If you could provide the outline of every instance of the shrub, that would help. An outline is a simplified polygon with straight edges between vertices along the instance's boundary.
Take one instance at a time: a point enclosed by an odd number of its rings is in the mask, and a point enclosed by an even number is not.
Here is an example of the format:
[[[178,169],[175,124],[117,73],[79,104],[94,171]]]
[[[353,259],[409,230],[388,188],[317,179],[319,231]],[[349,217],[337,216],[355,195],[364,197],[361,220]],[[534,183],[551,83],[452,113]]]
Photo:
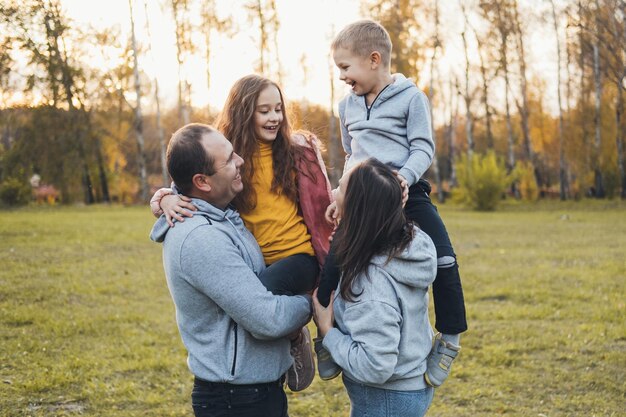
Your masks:
[[[533,164],[530,162],[526,161],[516,163],[513,176],[518,183],[518,189],[522,200],[529,201],[537,201],[539,197],[539,188],[537,184]]]
[[[465,154],[457,164],[457,174],[459,186],[454,190],[453,195],[454,200],[470,206],[477,210],[484,211],[490,211],[495,210],[502,198],[504,192],[511,183],[513,179],[512,175],[507,174],[505,165],[496,156],[492,151],[484,155],[475,154],[469,162]]]
[[[16,178],[9,178],[0,184],[0,200],[4,205],[13,206],[24,205],[28,203],[31,197],[31,191],[29,185],[22,181]]]

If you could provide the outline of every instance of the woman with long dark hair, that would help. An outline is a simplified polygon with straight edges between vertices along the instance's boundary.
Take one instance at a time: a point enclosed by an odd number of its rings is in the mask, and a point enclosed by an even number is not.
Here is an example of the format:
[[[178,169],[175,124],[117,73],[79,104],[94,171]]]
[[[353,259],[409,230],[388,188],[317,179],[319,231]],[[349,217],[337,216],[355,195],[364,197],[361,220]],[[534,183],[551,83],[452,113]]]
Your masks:
[[[343,371],[343,381],[351,401],[351,417],[368,416],[390,416],[417,417],[425,414],[432,400],[433,388],[427,385],[424,379],[427,357],[431,349],[433,333],[428,316],[428,288],[435,279],[437,267],[436,251],[431,238],[406,219],[402,206],[402,188],[396,176],[387,166],[375,159],[368,159],[354,168],[342,178],[335,196],[341,219],[336,235],[336,261],[342,273],[336,296],[327,309],[321,306],[314,292],[314,317],[325,347]]]

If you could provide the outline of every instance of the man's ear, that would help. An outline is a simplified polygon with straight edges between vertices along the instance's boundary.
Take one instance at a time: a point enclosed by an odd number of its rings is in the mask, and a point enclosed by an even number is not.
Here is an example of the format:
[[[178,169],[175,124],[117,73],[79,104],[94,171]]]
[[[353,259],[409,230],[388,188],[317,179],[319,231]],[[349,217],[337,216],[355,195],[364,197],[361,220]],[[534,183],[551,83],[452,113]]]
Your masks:
[[[369,58],[371,67],[371,69],[377,69],[380,64],[381,66],[382,60],[382,56],[379,51],[374,51],[370,54]]]
[[[211,190],[211,185],[209,181],[207,176],[203,174],[195,174],[192,178],[192,183],[196,189],[197,189],[204,192],[210,192]]]

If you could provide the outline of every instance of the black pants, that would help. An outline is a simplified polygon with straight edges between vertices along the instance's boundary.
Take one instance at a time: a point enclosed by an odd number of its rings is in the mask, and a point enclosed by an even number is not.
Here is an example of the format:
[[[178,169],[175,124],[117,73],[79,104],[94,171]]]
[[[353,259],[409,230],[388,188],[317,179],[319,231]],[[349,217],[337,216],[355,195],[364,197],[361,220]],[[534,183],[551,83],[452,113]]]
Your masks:
[[[283,387],[283,380],[262,384],[238,385],[223,383],[213,383],[195,378],[192,394],[192,405],[195,417],[288,417],[287,399]]]
[[[433,285],[433,298],[436,319],[435,328],[442,333],[451,334],[463,333],[467,328],[464,300],[460,277],[458,270],[458,265],[455,260],[452,266],[437,269],[437,275]],[[405,206],[405,214],[408,219],[414,221],[434,242],[438,258],[449,257],[457,259],[444,224],[429,196],[431,189],[430,185],[426,180],[420,179],[417,183],[410,187],[408,200]],[[334,258],[334,246],[332,244],[324,266],[318,291],[318,298],[323,306],[327,306],[330,301],[330,294],[338,285],[340,273]]]
[[[270,265],[259,275],[259,279],[268,290],[277,295],[291,295],[302,294],[310,291],[314,288],[319,272],[319,265],[315,256],[304,254],[295,254],[282,259]]]

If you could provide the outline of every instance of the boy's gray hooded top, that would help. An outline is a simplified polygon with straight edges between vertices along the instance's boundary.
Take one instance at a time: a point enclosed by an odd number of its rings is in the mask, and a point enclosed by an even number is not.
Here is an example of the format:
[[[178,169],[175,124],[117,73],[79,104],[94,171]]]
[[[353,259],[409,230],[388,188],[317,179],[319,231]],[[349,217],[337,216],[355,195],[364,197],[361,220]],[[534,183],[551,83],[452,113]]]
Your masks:
[[[401,74],[393,74],[393,83],[384,88],[375,99],[370,108],[366,106],[365,97],[352,93],[344,98],[339,104],[339,112],[343,146],[347,155],[344,172],[358,163],[373,157],[395,169],[408,181],[409,186],[415,184],[431,165],[435,150],[432,134],[430,111],[428,100],[424,93],[416,87],[414,83]]]
[[[406,391],[426,388],[423,376],[426,369],[426,359],[431,349],[433,332],[428,317],[428,287],[435,279],[437,264],[435,247],[430,237],[415,227],[415,237],[407,248],[387,263],[387,256],[378,255],[373,258],[366,275],[361,275],[353,283],[353,293],[358,294],[352,302],[342,298],[338,287],[333,304],[336,327],[330,330],[323,339],[323,344],[330,353],[334,361],[343,369],[344,375],[352,380],[383,389]]]
[[[257,276],[265,267],[263,257],[255,239],[245,227],[238,213],[231,209],[221,210],[199,199],[191,199],[198,209],[191,217],[169,229],[163,215],[158,219],[151,232],[151,239],[163,243],[163,261],[169,289],[175,304],[177,324],[184,344],[188,351],[188,366],[194,375],[207,381],[246,384],[269,382],[279,379],[293,363],[290,353],[290,342],[285,336],[303,326],[310,317],[310,298],[302,296],[275,296],[262,285]]]

